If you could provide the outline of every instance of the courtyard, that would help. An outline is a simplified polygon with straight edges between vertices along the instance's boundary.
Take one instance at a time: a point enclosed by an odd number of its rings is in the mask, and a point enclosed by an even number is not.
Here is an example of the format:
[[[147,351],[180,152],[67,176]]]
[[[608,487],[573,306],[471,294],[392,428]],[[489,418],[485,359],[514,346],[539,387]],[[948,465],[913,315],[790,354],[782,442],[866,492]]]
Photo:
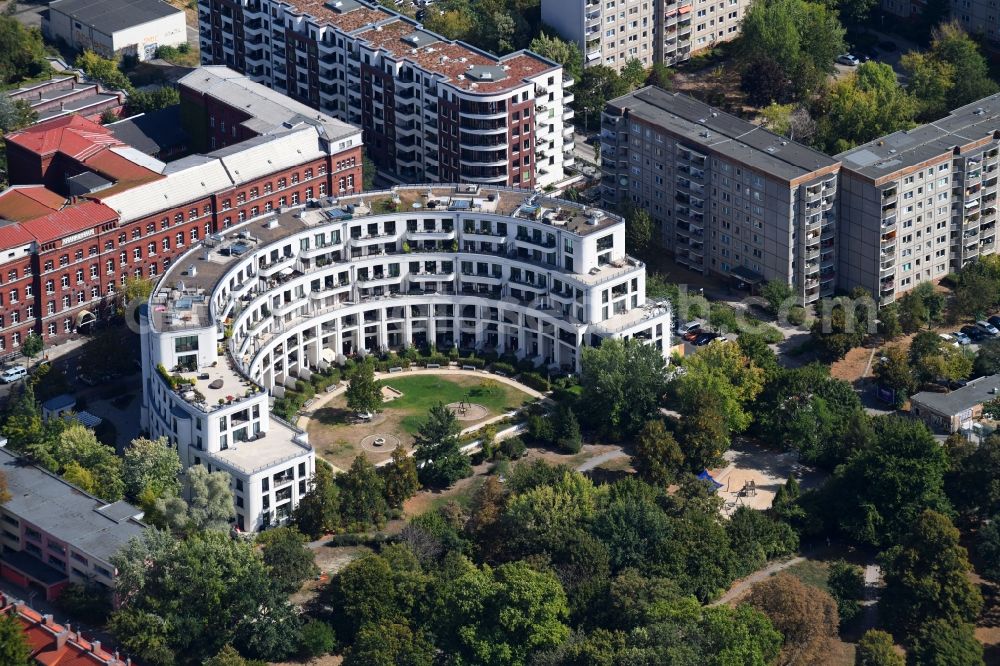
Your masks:
[[[529,390],[511,381],[481,373],[458,373],[454,371],[438,373],[424,371],[384,376],[379,378],[383,388],[383,411],[368,419],[362,419],[348,409],[343,388],[339,389],[303,419],[312,445],[317,455],[341,470],[346,470],[361,452],[375,465],[387,460],[398,444],[410,451],[415,435],[432,407],[442,402],[451,409],[463,431],[478,426],[516,410],[535,399]]]

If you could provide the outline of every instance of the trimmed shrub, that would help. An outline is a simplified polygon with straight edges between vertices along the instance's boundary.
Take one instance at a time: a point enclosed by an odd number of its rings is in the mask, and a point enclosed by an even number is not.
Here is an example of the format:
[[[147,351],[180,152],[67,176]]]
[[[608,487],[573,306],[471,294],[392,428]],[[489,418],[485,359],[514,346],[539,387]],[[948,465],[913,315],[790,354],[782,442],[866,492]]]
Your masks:
[[[516,371],[513,365],[503,362],[499,361],[493,363],[492,366],[493,371],[497,372],[502,373],[508,376],[512,376],[516,374]]]
[[[519,377],[519,381],[525,385],[539,392],[548,392],[550,389],[550,383],[545,377],[535,372],[524,372]]]
[[[525,455],[527,447],[521,438],[517,437],[512,437],[502,441],[498,447],[499,456],[505,459],[515,460]]]

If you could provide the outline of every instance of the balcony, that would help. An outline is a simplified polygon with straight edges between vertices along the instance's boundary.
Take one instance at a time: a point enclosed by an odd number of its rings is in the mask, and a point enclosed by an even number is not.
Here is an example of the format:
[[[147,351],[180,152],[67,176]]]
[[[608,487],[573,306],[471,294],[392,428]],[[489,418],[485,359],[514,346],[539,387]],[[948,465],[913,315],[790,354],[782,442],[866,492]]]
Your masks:
[[[454,271],[447,272],[433,271],[421,271],[416,273],[412,272],[407,276],[410,281],[419,282],[431,282],[450,281],[454,279],[455,275]]]
[[[416,240],[440,240],[447,241],[456,239],[456,233],[454,229],[450,230],[407,230],[406,235],[407,239]]]
[[[398,235],[397,233],[385,233],[381,234],[378,234],[355,237],[351,237],[349,241],[351,248],[357,248],[366,247],[378,243],[384,243],[390,241],[394,241]]]

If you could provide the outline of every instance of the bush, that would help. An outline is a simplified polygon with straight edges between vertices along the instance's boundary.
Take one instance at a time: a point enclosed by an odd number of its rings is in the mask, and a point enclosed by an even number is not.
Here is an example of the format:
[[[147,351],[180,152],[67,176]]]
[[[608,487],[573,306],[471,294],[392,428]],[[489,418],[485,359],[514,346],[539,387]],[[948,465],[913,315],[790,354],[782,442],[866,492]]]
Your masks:
[[[776,344],[781,342],[785,339],[782,334],[776,327],[769,325],[758,325],[758,333],[765,343],[770,344]]]
[[[550,383],[546,378],[535,372],[528,372],[520,374],[519,381],[523,384],[539,392],[548,392],[550,389]]]
[[[309,660],[332,653],[336,647],[336,640],[334,630],[327,624],[317,620],[311,620],[302,626],[299,635],[300,657],[305,660]]]
[[[550,419],[543,415],[537,414],[532,414],[527,420],[528,433],[531,440],[541,444],[549,444],[554,441],[555,435],[553,425]]]
[[[471,356],[460,361],[461,364],[471,366],[477,369],[481,369],[485,367],[486,362],[484,359]]]
[[[492,368],[494,372],[501,373],[508,376],[512,376],[516,374],[516,371],[513,365],[504,362],[498,361],[493,363]]]
[[[515,460],[525,455],[527,447],[521,438],[517,437],[512,437],[502,441],[498,448],[499,456],[505,459]]]
[[[788,319],[789,323],[795,326],[800,326],[804,324],[807,318],[807,313],[804,307],[798,305],[790,307],[788,314]]]

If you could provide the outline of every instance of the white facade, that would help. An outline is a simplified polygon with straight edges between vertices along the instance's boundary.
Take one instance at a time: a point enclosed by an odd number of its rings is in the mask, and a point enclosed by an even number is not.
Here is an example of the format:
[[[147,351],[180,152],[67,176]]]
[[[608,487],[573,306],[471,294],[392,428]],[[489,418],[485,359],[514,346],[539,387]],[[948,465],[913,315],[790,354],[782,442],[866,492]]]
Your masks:
[[[93,3],[84,3],[77,0],[56,0],[49,4],[48,18],[43,21],[43,30],[50,39],[61,39],[77,50],[92,50],[103,57],[111,58],[117,55],[133,55],[144,61],[154,58],[157,47],[176,46],[187,42],[187,32],[184,12],[159,0],[149,0],[145,2],[124,4],[109,2],[101,10],[95,11]],[[133,15],[133,11],[138,5],[138,11]]]
[[[246,530],[280,522],[304,493],[315,463],[305,435],[268,414],[268,391],[280,396],[286,386],[347,355],[435,343],[439,347],[510,352],[546,367],[578,371],[581,347],[612,337],[640,339],[669,355],[671,314],[667,305],[645,302],[645,265],[624,253],[625,222],[610,214],[523,191],[462,186],[416,187],[346,198],[266,216],[234,227],[180,258],[163,278],[150,301],[149,324],[143,335],[144,395],[141,420],[152,436],[165,435],[178,446],[185,466],[200,462],[231,473]],[[195,380],[197,391],[172,390],[156,366]]]

